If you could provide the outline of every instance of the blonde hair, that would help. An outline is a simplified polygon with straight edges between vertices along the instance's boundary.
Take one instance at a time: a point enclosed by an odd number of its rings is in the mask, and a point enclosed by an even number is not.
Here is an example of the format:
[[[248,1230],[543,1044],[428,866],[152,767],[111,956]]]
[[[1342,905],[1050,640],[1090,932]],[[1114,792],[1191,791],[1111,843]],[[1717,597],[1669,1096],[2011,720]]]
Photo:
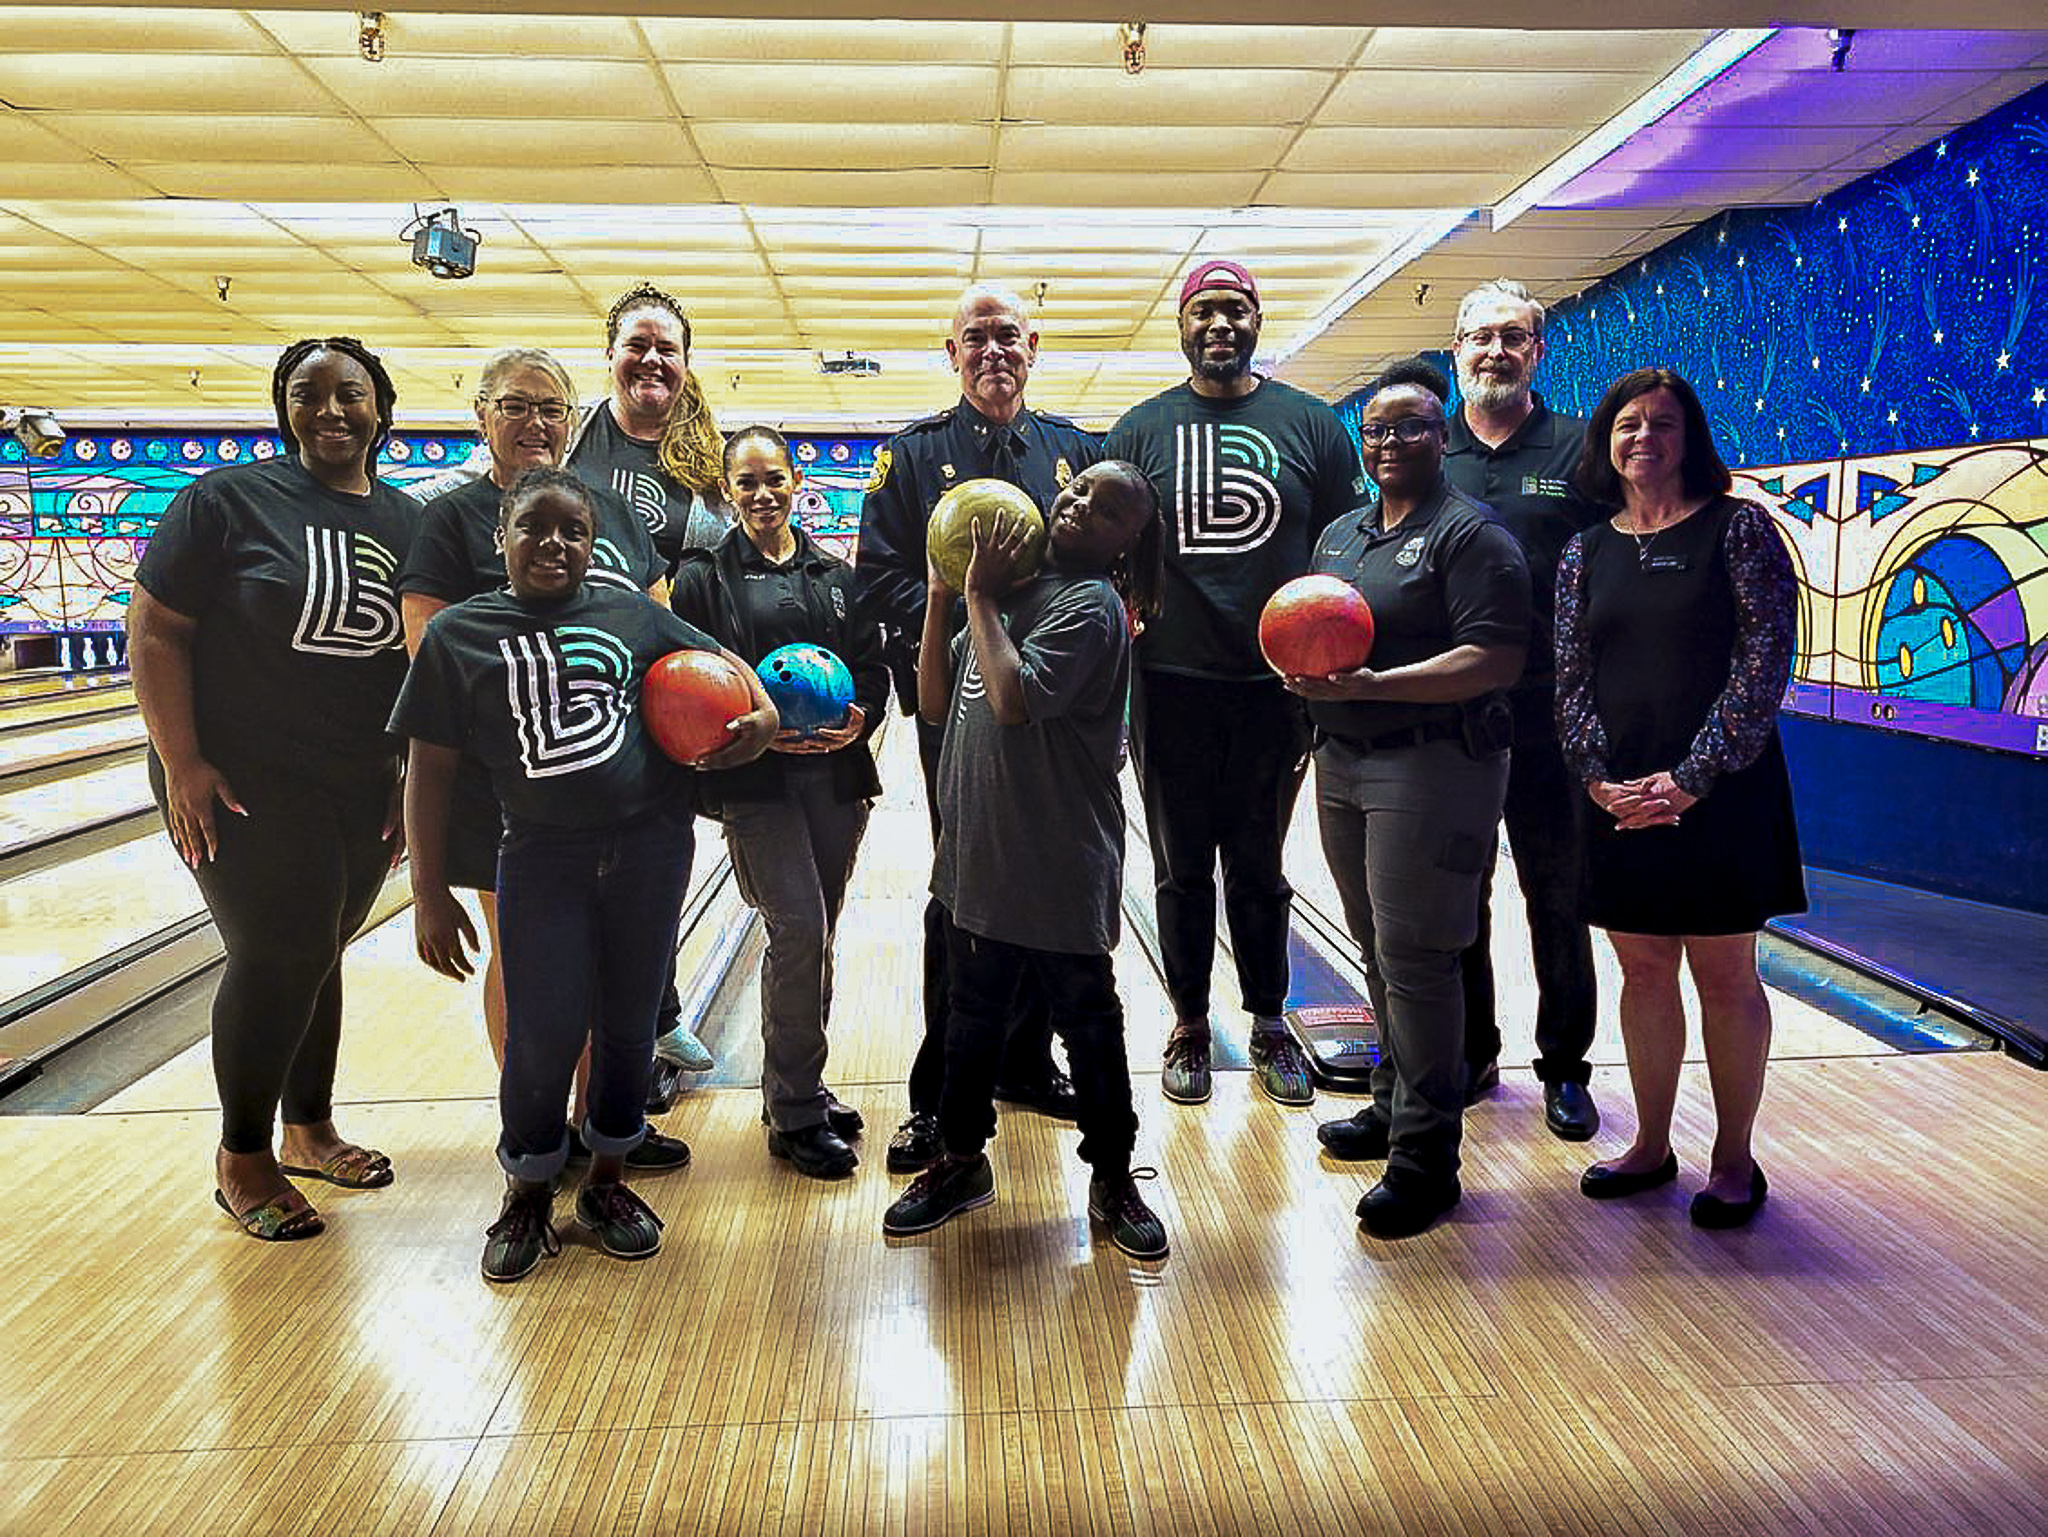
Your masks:
[[[676,298],[644,280],[615,301],[607,314],[607,349],[615,345],[624,316],[644,308],[665,311],[676,319],[684,346],[683,383],[673,404],[658,447],[658,461],[662,471],[679,484],[705,496],[716,497],[722,478],[724,443],[695,371],[689,366],[688,355],[692,342],[692,326]]]
[[[487,359],[480,374],[476,402],[485,405],[506,375],[516,370],[531,367],[546,373],[556,386],[564,402],[573,409],[577,400],[576,388],[567,369],[546,350],[528,347],[513,347],[500,350]]]

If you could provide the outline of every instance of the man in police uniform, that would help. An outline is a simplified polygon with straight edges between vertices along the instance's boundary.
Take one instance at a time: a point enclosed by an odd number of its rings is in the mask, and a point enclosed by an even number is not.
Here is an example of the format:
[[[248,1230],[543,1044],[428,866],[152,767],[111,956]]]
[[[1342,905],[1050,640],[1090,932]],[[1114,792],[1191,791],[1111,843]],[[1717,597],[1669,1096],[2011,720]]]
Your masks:
[[[1488,505],[1521,543],[1531,572],[1534,622],[1525,673],[1509,696],[1515,727],[1504,821],[1526,907],[1538,993],[1535,1068],[1543,1083],[1547,1126],[1556,1136],[1575,1141],[1591,1138],[1599,1126],[1599,1113],[1587,1087],[1597,1008],[1590,932],[1578,913],[1584,854],[1579,825],[1586,797],[1564,763],[1554,723],[1553,613],[1556,570],[1566,542],[1601,515],[1570,488],[1588,424],[1551,412],[1530,384],[1544,353],[1544,310],[1519,283],[1498,279],[1466,293],[1458,309],[1454,355],[1461,404],[1450,424],[1444,470],[1451,485]],[[1469,1080],[1474,1097],[1496,1084],[1501,1039],[1496,1019],[1487,904],[1482,900],[1478,936],[1464,956]]]
[[[926,526],[932,507],[955,484],[990,476],[1020,486],[1045,511],[1069,478],[1101,457],[1097,440],[1064,418],[1026,408],[1023,393],[1040,344],[1025,300],[1006,290],[976,285],[962,295],[945,345],[949,362],[961,378],[962,398],[951,409],[913,423],[880,450],[867,488],[855,565],[871,610],[887,631],[889,659],[901,706],[915,721],[935,845],[940,827],[934,785],[943,730],[916,717],[916,663],[927,589]],[[924,960],[925,1033],[909,1078],[910,1115],[889,1145],[888,1166],[898,1172],[922,1169],[941,1155],[937,1116],[944,1073],[944,1041],[948,1012],[943,911],[935,899],[927,906]],[[1026,999],[1014,1021],[998,1080],[997,1096],[1063,1119],[1074,1116],[1074,1090],[1051,1057],[1051,1021],[1041,1001]]]

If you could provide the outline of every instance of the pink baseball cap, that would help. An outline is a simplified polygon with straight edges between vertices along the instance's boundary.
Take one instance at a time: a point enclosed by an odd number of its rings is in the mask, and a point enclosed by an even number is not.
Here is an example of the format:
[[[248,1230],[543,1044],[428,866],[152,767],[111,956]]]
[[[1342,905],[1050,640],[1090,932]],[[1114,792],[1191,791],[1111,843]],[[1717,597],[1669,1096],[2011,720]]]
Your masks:
[[[1242,265],[1226,260],[1209,260],[1201,263],[1189,274],[1182,286],[1178,306],[1183,309],[1195,295],[1205,289],[1224,289],[1237,291],[1245,296],[1256,309],[1259,305],[1259,296],[1254,278]]]

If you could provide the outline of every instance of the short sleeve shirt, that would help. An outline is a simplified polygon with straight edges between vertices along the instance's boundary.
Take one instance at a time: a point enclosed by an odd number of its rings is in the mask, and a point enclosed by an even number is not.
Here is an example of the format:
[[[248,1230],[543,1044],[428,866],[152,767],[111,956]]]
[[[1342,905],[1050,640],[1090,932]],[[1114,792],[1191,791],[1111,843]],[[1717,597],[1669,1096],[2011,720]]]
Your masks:
[[[488,478],[459,485],[428,502],[420,514],[420,531],[397,582],[400,593],[416,593],[451,603],[505,586],[506,572],[497,529],[502,491]],[[597,506],[591,562],[584,585],[618,588],[642,594],[662,577],[664,569],[645,528],[615,495],[601,488],[593,488]]]
[[[660,467],[658,445],[631,437],[619,427],[608,403],[600,401],[567,467],[586,483],[618,496],[648,532],[664,573],[672,568],[686,548],[711,548],[725,532],[726,519],[703,495],[675,481]]]
[[[390,721],[393,731],[474,756],[486,769],[509,820],[546,826],[595,827],[621,823],[692,792],[690,772],[659,752],[638,711],[642,683],[649,665],[678,649],[718,649],[702,632],[638,593],[585,585],[573,597],[554,603],[529,602],[504,589],[470,598],[432,616]]]
[[[1436,495],[1390,530],[1382,529],[1380,502],[1325,529],[1316,549],[1312,569],[1343,578],[1364,596],[1374,615],[1374,643],[1366,665],[1376,671],[1426,661],[1458,646],[1526,646],[1531,623],[1527,566],[1515,539],[1482,506],[1445,484]],[[1310,715],[1319,728],[1340,739],[1363,742],[1396,730],[1459,718],[1458,705],[1376,701],[1311,702]]]
[[[394,578],[409,552],[420,509],[409,497],[379,480],[362,497],[329,490],[289,456],[214,470],[180,491],[157,526],[137,570],[138,585],[171,610],[197,621],[192,654],[195,723],[201,749],[210,759],[296,766],[390,759],[400,748],[385,727],[406,666]]]
[[[1104,458],[1132,461],[1153,481],[1164,517],[1166,565],[1161,611],[1138,643],[1138,665],[1143,669],[1225,680],[1271,679],[1255,640],[1257,617],[1276,588],[1306,570],[1314,538],[1326,525],[1365,500],[1360,457],[1331,406],[1318,398],[1268,377],[1249,395],[1228,399],[1207,398],[1184,383],[1130,409],[1105,439]]]
[[[942,828],[931,889],[965,931],[1034,950],[1076,954],[1109,954],[1118,942],[1124,841],[1123,807],[1117,778],[1123,760],[1130,663],[1129,629],[1121,601],[1107,579],[1048,573],[1021,587],[1004,605],[1002,619],[1019,655],[1028,722],[1008,726],[996,722],[970,637],[961,636],[937,780]]]

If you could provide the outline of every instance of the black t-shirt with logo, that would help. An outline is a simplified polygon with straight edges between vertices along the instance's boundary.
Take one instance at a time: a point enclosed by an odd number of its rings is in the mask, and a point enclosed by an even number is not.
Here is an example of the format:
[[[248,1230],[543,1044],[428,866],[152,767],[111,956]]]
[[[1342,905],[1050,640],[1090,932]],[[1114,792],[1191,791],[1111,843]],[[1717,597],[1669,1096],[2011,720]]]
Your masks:
[[[1490,448],[1472,433],[1461,410],[1450,419],[1444,473],[1450,485],[1487,507],[1520,543],[1530,569],[1533,619],[1528,664],[1517,690],[1551,691],[1554,678],[1553,637],[1556,572],[1565,546],[1576,533],[1602,520],[1606,514],[1580,497],[1570,481],[1582,450],[1588,423],[1552,412],[1537,395],[1530,415],[1500,447]],[[1547,702],[1537,718],[1548,719]]]
[[[1306,571],[1314,538],[1330,521],[1359,506],[1365,497],[1361,458],[1332,408],[1318,398],[1268,377],[1249,395],[1227,399],[1205,397],[1185,382],[1134,407],[1116,424],[1103,445],[1104,458],[1128,460],[1144,470],[1158,492],[1166,531],[1166,571],[1161,612],[1137,642],[1139,668],[1221,680],[1271,679],[1255,639],[1258,615],[1277,587]]]
[[[1376,671],[1422,662],[1462,645],[1526,645],[1531,622],[1527,566],[1515,539],[1484,507],[1445,483],[1435,495],[1390,531],[1381,529],[1379,501],[1325,529],[1317,544],[1312,570],[1341,577],[1364,595],[1374,615],[1375,641],[1366,665]],[[1317,702],[1310,703],[1311,719],[1330,735],[1357,743],[1411,727],[1458,720],[1462,707],[1454,704],[1371,701]]]
[[[420,514],[420,530],[396,584],[402,594],[416,593],[451,603],[502,587],[506,581],[504,558],[497,533],[502,490],[488,478],[463,484],[430,500]],[[597,508],[591,561],[584,584],[618,588],[642,594],[662,577],[664,568],[645,529],[615,495],[594,486]]]
[[[650,664],[679,649],[718,650],[704,633],[637,593],[587,584],[565,600],[535,603],[501,590],[473,597],[434,614],[390,718],[392,730],[481,760],[509,820],[544,826],[582,828],[616,825],[693,792],[689,771],[664,756],[647,732],[638,712],[642,682]]]
[[[373,479],[367,496],[325,488],[293,456],[215,469],[179,492],[156,527],[137,570],[138,585],[169,609],[198,621],[192,649],[194,715],[201,751],[215,763],[253,762],[313,772],[355,764],[384,764],[401,748],[385,727],[407,665],[393,577],[407,557],[418,519],[418,504],[395,488]]]
[[[631,437],[618,426],[608,402],[599,402],[582,436],[573,449],[567,468],[588,484],[618,496],[648,532],[664,572],[672,571],[685,548],[711,548],[723,534],[728,523],[720,510],[700,494],[674,480],[660,467],[658,445]]]

